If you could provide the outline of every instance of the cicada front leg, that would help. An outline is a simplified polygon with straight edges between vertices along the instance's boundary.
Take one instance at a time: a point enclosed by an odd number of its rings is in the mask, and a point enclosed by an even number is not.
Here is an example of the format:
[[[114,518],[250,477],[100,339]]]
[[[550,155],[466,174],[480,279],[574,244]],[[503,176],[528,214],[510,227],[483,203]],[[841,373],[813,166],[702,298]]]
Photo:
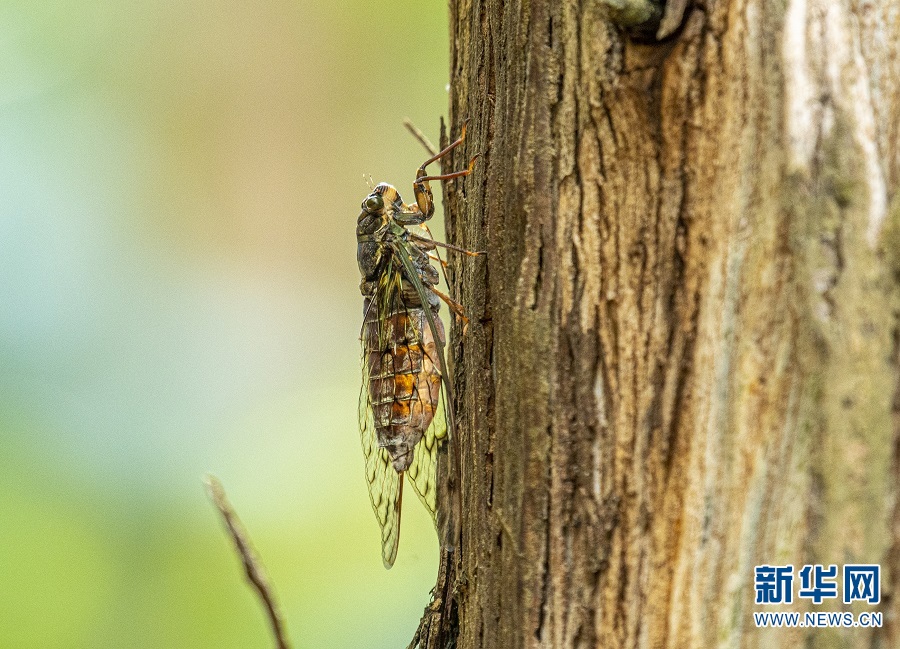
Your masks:
[[[469,175],[472,171],[478,155],[472,158],[467,169],[446,174],[429,176],[426,171],[426,167],[432,163],[439,160],[463,143],[466,131],[466,121],[461,130],[460,137],[445,148],[424,162],[417,171],[416,179],[413,184],[413,188],[416,201],[415,206],[405,206],[405,210],[395,213],[394,218],[403,225],[422,224],[434,215],[434,201],[429,181],[436,180],[448,180]]]

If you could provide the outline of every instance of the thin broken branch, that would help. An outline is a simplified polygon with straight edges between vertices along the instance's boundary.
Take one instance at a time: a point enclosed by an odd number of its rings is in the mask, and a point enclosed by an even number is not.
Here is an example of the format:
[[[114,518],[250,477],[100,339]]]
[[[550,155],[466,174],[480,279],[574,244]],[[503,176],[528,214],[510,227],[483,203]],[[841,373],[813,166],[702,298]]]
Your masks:
[[[413,124],[409,118],[404,118],[403,123],[408,130],[432,156],[436,155],[438,151],[419,128]]]
[[[291,649],[284,628],[284,623],[272,589],[261,562],[251,543],[248,535],[236,513],[228,500],[221,482],[214,475],[207,475],[205,480],[209,496],[220,513],[227,530],[243,563],[247,579],[258,593],[268,617],[276,643],[276,649]]]

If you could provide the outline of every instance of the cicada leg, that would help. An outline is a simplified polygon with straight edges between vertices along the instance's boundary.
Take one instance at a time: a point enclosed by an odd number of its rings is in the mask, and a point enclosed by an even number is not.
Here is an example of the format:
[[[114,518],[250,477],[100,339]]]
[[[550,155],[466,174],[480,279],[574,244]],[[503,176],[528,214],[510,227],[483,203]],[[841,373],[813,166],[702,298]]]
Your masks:
[[[431,260],[439,262],[445,283],[450,286],[446,271],[448,265],[441,257],[437,249],[439,247],[470,256],[483,256],[487,252],[473,252],[457,246],[436,241],[432,238],[424,237],[411,233],[411,239],[422,249],[427,251],[428,256]],[[461,304],[431,286],[431,290],[448,305],[449,310],[463,320],[465,333],[469,321]],[[423,223],[419,226],[431,237],[431,232],[427,225]]]
[[[451,173],[431,176],[425,175],[425,170],[424,165],[419,169],[416,181],[414,183],[414,192],[418,209],[425,216],[425,221],[432,216],[434,212],[434,205],[432,192],[428,183],[433,180],[448,180],[469,175],[473,171],[475,163],[480,154],[478,154],[471,159],[467,169]],[[437,156],[444,155],[462,142],[462,137],[449,146]]]
[[[437,254],[429,253],[428,255],[430,260],[434,262],[438,262],[444,272],[448,267],[449,269],[449,264],[445,261]],[[445,279],[446,281],[446,276]]]
[[[473,257],[481,256],[487,253],[483,251],[470,251],[460,247],[440,242],[413,234],[411,234],[411,238],[418,243],[430,246],[429,250],[436,246]]]
[[[429,181],[436,180],[448,180],[469,175],[472,171],[478,155],[472,158],[467,169],[446,174],[428,176],[425,168],[432,163],[444,157],[464,142],[467,122],[464,122],[459,138],[424,162],[418,170],[413,186],[416,202],[415,206],[404,206],[404,210],[395,213],[394,218],[404,225],[415,224],[420,224],[432,217],[434,212],[434,203]]]
[[[452,313],[461,318],[465,325],[468,325],[469,320],[466,316],[462,305],[432,286],[430,290],[442,300],[445,302]]]
[[[426,177],[425,168],[432,163],[444,157],[464,142],[468,120],[466,120],[462,126],[459,138],[424,162],[420,167],[417,174],[417,178]]]

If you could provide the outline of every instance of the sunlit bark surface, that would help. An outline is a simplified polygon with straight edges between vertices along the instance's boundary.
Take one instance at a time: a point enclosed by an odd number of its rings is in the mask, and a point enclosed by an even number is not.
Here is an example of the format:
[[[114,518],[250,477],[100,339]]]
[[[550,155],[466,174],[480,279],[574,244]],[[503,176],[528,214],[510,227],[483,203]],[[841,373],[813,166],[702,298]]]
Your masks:
[[[900,576],[898,332],[900,256],[900,8],[895,1],[799,0],[709,0],[688,6],[681,29],[664,42],[637,43],[609,22],[600,1],[451,0],[451,132],[469,117],[469,137],[449,165],[461,169],[475,152],[483,155],[471,177],[447,188],[450,240],[489,256],[453,263],[453,275],[470,320],[465,336],[457,326],[453,340],[463,487],[459,648],[540,647],[899,647],[897,580]],[[884,629],[755,629],[753,573],[756,564],[881,563]],[[797,597],[790,610],[844,610],[838,602],[815,607]]]

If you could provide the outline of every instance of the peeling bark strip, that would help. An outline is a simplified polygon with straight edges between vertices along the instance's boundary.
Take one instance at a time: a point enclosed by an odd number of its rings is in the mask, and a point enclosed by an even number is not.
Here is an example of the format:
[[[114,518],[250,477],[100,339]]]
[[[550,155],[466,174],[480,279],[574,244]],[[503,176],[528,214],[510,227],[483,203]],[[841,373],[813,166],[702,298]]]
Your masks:
[[[709,0],[689,5],[680,33],[661,44],[635,43],[612,24],[601,1],[453,0],[450,6],[451,50],[450,129],[469,117],[469,138],[450,165],[457,168],[479,151],[484,157],[463,185],[446,188],[450,241],[489,256],[452,267],[471,325],[453,338],[462,476],[462,563],[458,591],[460,648],[578,647],[900,647],[900,505],[900,380],[900,10],[894,0]],[[753,626],[755,564],[881,563],[885,629],[757,629]]]

